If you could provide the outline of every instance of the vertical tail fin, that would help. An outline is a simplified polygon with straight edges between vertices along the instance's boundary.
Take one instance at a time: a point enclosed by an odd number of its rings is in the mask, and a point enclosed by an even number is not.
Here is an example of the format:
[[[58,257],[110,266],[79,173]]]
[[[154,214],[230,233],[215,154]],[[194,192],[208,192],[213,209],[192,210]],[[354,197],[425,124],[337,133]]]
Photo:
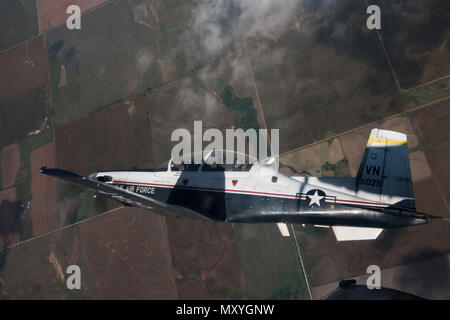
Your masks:
[[[368,199],[382,203],[395,204],[408,207],[415,208],[407,144],[407,136],[402,133],[392,131],[377,129],[372,129],[363,158],[357,174],[356,189],[356,196]]]

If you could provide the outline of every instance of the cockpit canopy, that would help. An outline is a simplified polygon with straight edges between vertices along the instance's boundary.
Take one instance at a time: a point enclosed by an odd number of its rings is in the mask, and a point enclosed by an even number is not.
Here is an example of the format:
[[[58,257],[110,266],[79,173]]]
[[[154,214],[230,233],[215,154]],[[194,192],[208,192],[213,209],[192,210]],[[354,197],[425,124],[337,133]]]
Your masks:
[[[209,172],[214,171],[218,172],[231,171],[249,171],[256,162],[257,164],[257,159],[245,154],[237,152],[225,150],[211,150],[208,152],[201,152],[188,154],[181,157],[175,157],[170,160],[167,167],[169,171],[192,171],[190,172],[202,171]]]

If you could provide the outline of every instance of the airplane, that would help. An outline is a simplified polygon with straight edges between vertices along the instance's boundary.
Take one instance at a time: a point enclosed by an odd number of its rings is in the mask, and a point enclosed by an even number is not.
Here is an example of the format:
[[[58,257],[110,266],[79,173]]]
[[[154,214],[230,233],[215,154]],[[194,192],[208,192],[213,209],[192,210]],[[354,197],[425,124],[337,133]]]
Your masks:
[[[259,162],[246,154],[244,163],[218,164],[209,160],[233,152],[235,159],[238,153],[225,150],[214,150],[204,155],[202,164],[194,164],[188,160],[193,159],[193,154],[184,155],[179,159],[172,158],[162,167],[155,169],[136,169],[124,171],[110,171],[93,173],[86,177],[61,169],[42,167],[40,172],[92,190],[97,194],[116,200],[126,206],[134,206],[151,210],[156,214],[235,223],[277,223],[282,236],[290,236],[286,223],[331,227],[338,241],[373,240],[379,236],[383,229],[399,228],[423,224],[435,216],[416,211],[411,177],[406,134],[380,129],[373,129],[368,140],[366,149],[356,177],[352,178],[327,177],[289,176],[278,170],[273,157]]]

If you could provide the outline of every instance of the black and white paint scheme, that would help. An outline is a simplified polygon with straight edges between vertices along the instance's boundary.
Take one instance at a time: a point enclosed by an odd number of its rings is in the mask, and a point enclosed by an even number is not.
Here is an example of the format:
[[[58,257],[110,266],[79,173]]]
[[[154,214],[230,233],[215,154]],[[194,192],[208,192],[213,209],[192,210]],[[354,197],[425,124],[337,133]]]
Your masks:
[[[279,171],[273,158],[260,161],[221,165],[207,159],[225,157],[229,151],[213,150],[203,154],[205,160],[200,165],[189,161],[193,155],[188,155],[179,161],[170,160],[160,168],[98,172],[85,177],[60,169],[41,168],[41,172],[93,190],[97,195],[111,198],[127,206],[134,206],[148,209],[157,214],[236,223],[277,223],[283,236],[289,236],[289,231],[285,223],[308,224],[319,226],[331,226],[338,241],[377,239],[384,228],[398,228],[423,224],[433,216],[416,211],[410,171],[406,134],[378,129],[372,129],[357,176],[352,178],[288,176]]]

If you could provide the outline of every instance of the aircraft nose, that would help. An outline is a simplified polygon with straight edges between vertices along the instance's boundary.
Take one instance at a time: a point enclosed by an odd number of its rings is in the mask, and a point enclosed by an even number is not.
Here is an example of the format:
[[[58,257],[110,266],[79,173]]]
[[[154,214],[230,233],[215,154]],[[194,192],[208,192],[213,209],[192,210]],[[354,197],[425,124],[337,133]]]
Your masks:
[[[89,179],[94,179],[95,180],[98,174],[97,172],[95,173],[93,173],[88,176]]]

